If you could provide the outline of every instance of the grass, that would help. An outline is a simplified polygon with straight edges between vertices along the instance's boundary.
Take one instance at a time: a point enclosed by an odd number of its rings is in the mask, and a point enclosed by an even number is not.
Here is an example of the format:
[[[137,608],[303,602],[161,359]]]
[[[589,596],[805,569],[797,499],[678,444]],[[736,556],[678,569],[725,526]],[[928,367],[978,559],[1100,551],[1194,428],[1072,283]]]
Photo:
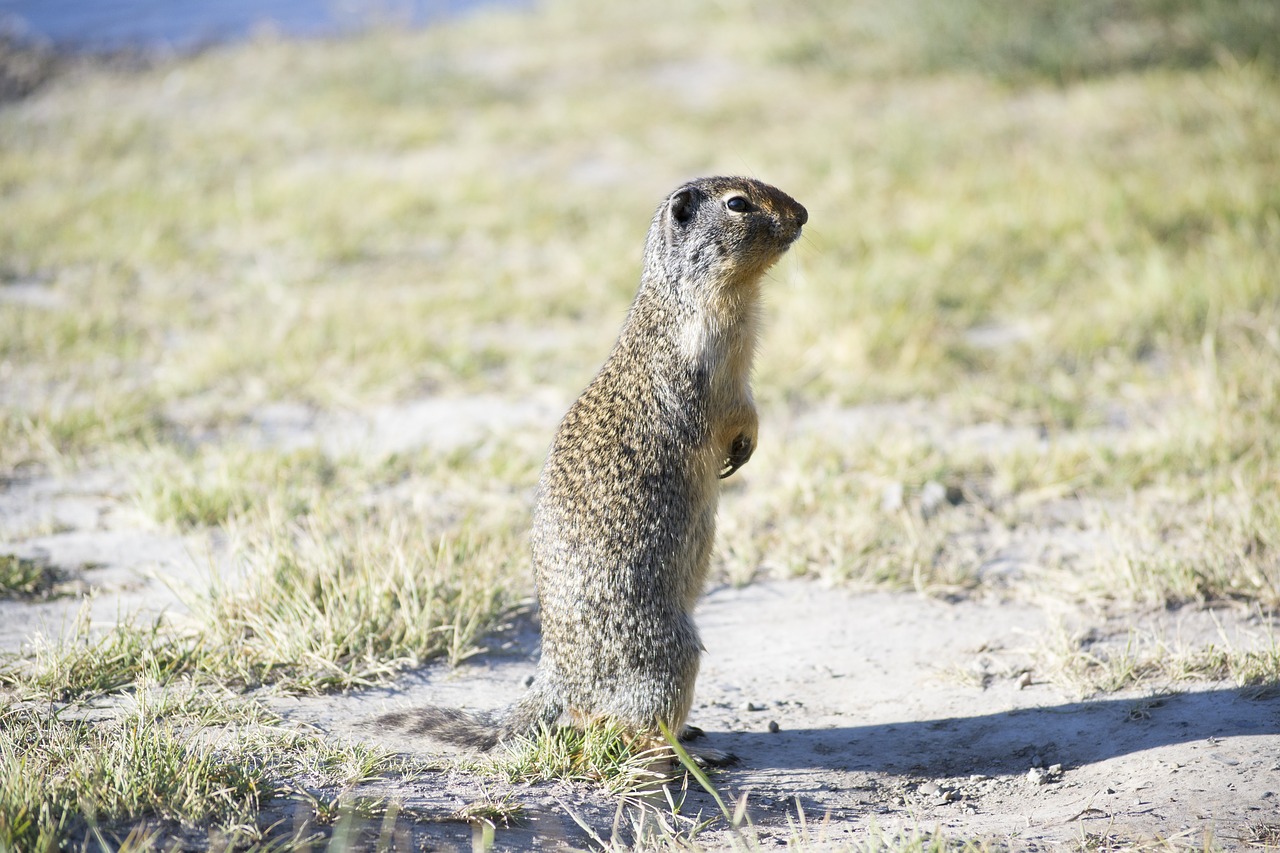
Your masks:
[[[669,751],[658,747],[640,750],[624,729],[616,724],[604,722],[581,730],[563,727],[540,732],[538,736],[517,741],[493,756],[476,762],[471,769],[514,782],[526,783],[553,780],[566,780],[591,783],[613,793],[632,794],[660,785],[670,779],[671,757]]]
[[[455,663],[475,652],[485,629],[513,604],[484,571],[460,571],[460,565],[489,564],[496,573],[509,546],[500,540],[441,539],[434,547],[415,531],[390,526],[361,528],[361,538],[379,531],[377,543],[365,538],[343,539],[338,519],[328,518],[294,529],[285,529],[252,553],[266,564],[250,565],[243,584],[214,584],[194,606],[193,616],[181,625],[157,619],[144,625],[127,618],[104,632],[92,632],[87,609],[82,612],[72,635],[59,641],[36,643],[26,656],[10,656],[0,667],[0,685],[8,684],[28,696],[63,701],[90,698],[129,687],[140,680],[168,681],[181,676],[194,676],[244,688],[267,685],[289,693],[322,692],[384,683],[403,669],[440,655]]]
[[[5,703],[0,737],[0,850],[50,849],[71,843],[116,847],[127,839],[154,841],[166,826],[238,848],[267,838],[273,829],[255,824],[262,805],[272,798],[307,795],[290,779],[309,778],[316,788],[349,784],[395,769],[397,762],[365,747],[334,743],[309,735],[277,728],[263,729],[252,724],[274,725],[273,719],[258,707],[224,695],[216,702],[192,693],[158,693],[153,688],[139,693],[119,715],[105,720],[76,716],[72,706],[58,710],[21,703]]]
[[[49,566],[39,559],[21,557],[14,554],[0,554],[0,597],[16,597],[27,598],[50,595],[58,582],[58,574]]]
[[[198,747],[166,727],[146,725],[140,718],[125,718],[118,728],[102,729],[81,723],[68,723],[13,709],[5,715],[0,760],[5,766],[5,782],[0,790],[0,844],[7,849],[50,849],[68,838],[89,837],[102,825],[127,819],[152,818],[190,824],[202,820],[226,820],[244,816],[254,808],[263,783],[260,771],[233,757],[220,756],[212,749]]]
[[[201,643],[198,638],[171,636],[159,620],[140,625],[131,619],[124,619],[99,636],[91,634],[88,607],[81,610],[72,634],[53,642],[41,637],[23,654],[9,654],[0,666],[0,686],[15,688],[27,697],[62,702],[95,697],[122,689],[144,680],[168,681],[193,670],[200,658]]]
[[[620,796],[610,837],[604,838],[581,817],[561,804],[601,849],[699,850],[703,849],[764,850],[784,842],[789,849],[809,850],[894,851],[985,851],[993,848],[986,842],[949,837],[938,829],[930,833],[916,829],[885,833],[874,824],[857,841],[830,838],[826,819],[813,823],[797,797],[794,816],[788,816],[789,835],[785,838],[764,836],[752,822],[748,791],[735,799],[718,788],[706,770],[664,726],[659,725],[666,743],[638,754],[618,727],[605,724],[588,727],[585,732],[568,729],[543,730],[537,738],[513,745],[506,754],[476,765],[475,769],[525,783],[546,779],[581,780],[603,785]],[[695,784],[709,794],[720,814],[709,818],[685,813],[689,788]],[[520,808],[508,798],[496,803],[491,795],[474,807],[485,821],[505,820]],[[700,836],[712,827],[727,828],[728,834],[715,849],[706,847]]]
[[[796,194],[813,215],[804,240],[772,274],[755,388],[764,419],[760,451],[724,497],[716,571],[728,581],[811,575],[848,586],[910,589],[945,597],[992,594],[1061,603],[1111,617],[1192,604],[1280,607],[1280,186],[1280,13],[1270,0],[902,3],[662,4],[606,9],[566,0],[530,12],[491,11],[420,33],[384,29],[325,44],[259,40],[131,69],[68,64],[26,98],[0,104],[0,483],[101,468],[131,475],[118,505],[192,541],[227,543],[228,566],[208,589],[187,590],[188,616],[136,621],[27,649],[0,669],[7,691],[60,702],[114,701],[152,683],[313,693],[385,682],[407,665],[469,656],[505,611],[530,593],[523,538],[532,487],[554,422],[529,430],[501,406],[460,424],[461,444],[425,433],[388,450],[351,450],[336,439],[348,420],[426,397],[487,395],[563,408],[607,350],[635,286],[643,228],[658,198],[683,177],[707,172],[753,173]],[[1137,646],[1120,653],[1062,646],[1062,681],[1101,691],[1182,678],[1227,679],[1265,690],[1279,680],[1273,650]],[[0,734],[27,731],[33,744],[88,743],[118,756],[208,754],[167,709],[144,745],[127,727],[16,715]],[[80,837],[96,816],[152,811],[64,797],[64,818],[32,816],[35,839]],[[616,778],[623,759],[573,764],[583,745],[543,743],[520,772]],[[57,567],[0,555],[0,595],[32,597],[53,589]],[[173,810],[171,820],[232,821],[255,801],[198,794],[204,816]],[[949,849],[952,842],[927,836],[873,842],[903,849]]]
[[[1278,66],[1280,55],[1267,35],[1280,25],[1275,8],[1262,0],[1223,0],[1200,4],[1189,0],[1131,0],[1119,4],[1095,0],[1072,4],[1041,0],[1011,6],[986,0],[941,6],[919,0],[896,5],[892,11],[824,1],[804,3],[810,17],[774,50],[781,60],[840,70],[849,75],[901,74],[904,67],[938,72],[965,70],[1022,86],[1044,81],[1067,85],[1105,76],[1167,67],[1196,68],[1215,64],[1225,56]],[[839,44],[858,44],[860,51],[840,51]]]
[[[432,543],[417,529],[398,526],[396,518],[348,521],[322,517],[273,533],[269,542],[253,546],[254,563],[249,566],[243,585],[214,591],[198,611],[213,646],[222,651],[217,665],[223,673],[252,684],[263,681],[288,684],[294,690],[344,689],[381,682],[400,669],[440,655],[455,663],[473,653],[485,630],[513,604],[500,581],[515,548],[503,537],[469,539],[465,533]]]
[[[1221,646],[1210,643],[1199,646],[1171,643],[1158,636],[1151,636],[1131,630],[1121,643],[1114,639],[1099,640],[1087,633],[1069,634],[1063,631],[1042,646],[1038,654],[1041,666],[1056,682],[1082,696],[1091,696],[1135,688],[1168,689],[1190,682],[1231,682],[1243,689],[1242,695],[1257,698],[1272,698],[1280,684],[1280,647],[1273,638],[1270,644],[1255,648],[1236,648],[1227,643]]]

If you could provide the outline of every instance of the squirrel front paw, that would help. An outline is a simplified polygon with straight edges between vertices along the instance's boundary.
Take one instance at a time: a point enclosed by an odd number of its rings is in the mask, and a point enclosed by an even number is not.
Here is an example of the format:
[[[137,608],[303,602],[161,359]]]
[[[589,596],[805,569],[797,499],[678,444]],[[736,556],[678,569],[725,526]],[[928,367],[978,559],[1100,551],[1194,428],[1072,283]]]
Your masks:
[[[730,447],[728,456],[718,476],[722,479],[729,477],[745,464],[750,458],[754,451],[755,443],[750,435],[742,433],[735,438]]]

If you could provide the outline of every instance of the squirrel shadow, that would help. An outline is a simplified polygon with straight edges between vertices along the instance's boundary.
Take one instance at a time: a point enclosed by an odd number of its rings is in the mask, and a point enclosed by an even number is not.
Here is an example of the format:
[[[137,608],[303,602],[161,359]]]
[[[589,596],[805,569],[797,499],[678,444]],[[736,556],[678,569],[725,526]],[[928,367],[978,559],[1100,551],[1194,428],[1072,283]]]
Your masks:
[[[777,733],[729,731],[701,722],[705,734],[697,743],[738,757],[737,769],[823,769],[862,772],[943,776],[1023,774],[1032,766],[1060,764],[1069,769],[1163,746],[1250,735],[1280,735],[1280,689],[1273,685],[1262,689],[1233,687],[1141,697],[1095,699],[970,716],[827,728],[789,728],[784,710],[776,718],[781,727]],[[538,652],[540,638],[537,609],[527,605],[513,612],[489,638],[486,650],[465,664],[472,679],[486,672],[510,683],[504,694],[517,692]],[[419,669],[396,686],[374,689],[368,693],[392,699],[417,680],[441,673],[438,663]],[[691,723],[699,724],[696,710]]]
[[[777,733],[706,732],[708,744],[737,754],[744,768],[802,769],[807,768],[949,777],[975,774],[996,775],[1024,773],[1032,766],[1060,764],[1066,768],[1078,767],[1157,747],[1238,736],[1280,735],[1280,701],[1273,692],[1265,698],[1248,698],[1247,691],[1232,688],[1151,697],[1084,701],[974,716],[823,729],[786,730],[784,717]]]

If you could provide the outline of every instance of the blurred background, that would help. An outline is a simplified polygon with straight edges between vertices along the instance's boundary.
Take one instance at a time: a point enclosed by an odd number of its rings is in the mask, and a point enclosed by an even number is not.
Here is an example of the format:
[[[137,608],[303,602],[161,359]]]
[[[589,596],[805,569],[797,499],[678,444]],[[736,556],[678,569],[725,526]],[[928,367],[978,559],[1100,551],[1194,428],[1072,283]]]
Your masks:
[[[376,494],[426,536],[471,527],[523,531],[529,491],[558,415],[602,362],[632,295],[652,207],[684,178],[742,172],[781,186],[810,209],[805,237],[770,275],[756,383],[766,435],[747,490],[731,489],[723,576],[821,575],[841,582],[981,589],[1012,530],[1071,522],[1113,539],[1113,502],[1127,500],[1125,540],[1156,567],[1139,577],[1098,555],[1052,561],[1077,586],[1084,563],[1108,575],[1092,587],[1145,600],[1275,599],[1280,343],[1280,6],[1271,0],[1095,0],[598,4],[586,2],[348,5],[2,2],[8,34],[0,64],[0,472],[9,478],[103,466],[140,472],[112,494],[154,523],[186,530],[265,529],[338,505],[353,530],[376,528],[361,500]],[[954,511],[920,527],[897,510],[927,503],[940,483]],[[519,545],[511,546],[502,583],[525,589]],[[351,463],[352,433],[372,445],[372,461]],[[1080,521],[1081,501],[1103,514]]]
[[[343,2],[317,2],[313,0],[274,0],[265,3],[242,0],[212,4],[183,3],[170,0],[107,0],[103,3],[80,0],[3,0],[0,4],[0,24],[11,36],[50,44],[59,48],[102,52],[123,50],[184,51],[242,39],[268,30],[287,37],[335,36],[357,32],[373,25],[419,27],[484,4],[487,0],[347,0]],[[513,0],[507,0],[508,7],[521,5]]]

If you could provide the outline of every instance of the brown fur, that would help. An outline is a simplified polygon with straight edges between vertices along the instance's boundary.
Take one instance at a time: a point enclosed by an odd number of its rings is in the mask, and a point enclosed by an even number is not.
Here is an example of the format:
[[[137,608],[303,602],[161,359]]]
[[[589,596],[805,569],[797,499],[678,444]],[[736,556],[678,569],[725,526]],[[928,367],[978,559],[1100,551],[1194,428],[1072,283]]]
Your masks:
[[[573,720],[610,718],[640,735],[656,733],[659,721],[679,733],[688,717],[702,648],[691,613],[706,584],[721,480],[749,460],[757,442],[757,418],[749,382],[757,336],[761,277],[799,235],[808,213],[787,194],[753,179],[716,177],[694,180],[678,188],[656,210],[647,239],[640,287],[611,354],[560,423],[540,480],[531,538],[534,572],[542,618],[542,653],[531,691],[496,719],[437,708],[389,715],[383,720],[484,749],[510,737]]]

